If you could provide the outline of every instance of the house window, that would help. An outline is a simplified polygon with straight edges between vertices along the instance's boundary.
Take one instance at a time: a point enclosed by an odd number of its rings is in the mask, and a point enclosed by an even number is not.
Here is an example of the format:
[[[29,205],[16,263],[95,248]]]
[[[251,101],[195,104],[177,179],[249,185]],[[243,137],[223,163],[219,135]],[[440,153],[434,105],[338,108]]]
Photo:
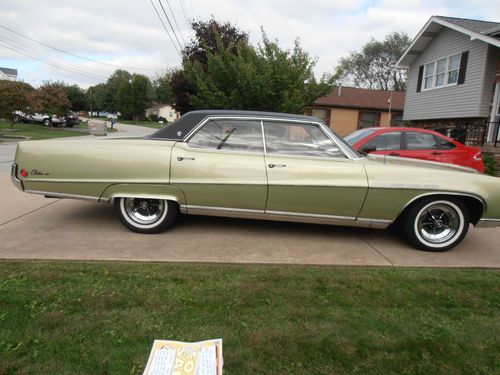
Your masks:
[[[424,89],[428,89],[432,88],[433,84],[434,74],[434,69],[435,63],[433,62],[425,65],[424,78]]]
[[[358,128],[361,129],[370,127],[379,126],[379,115],[381,115],[377,112],[360,112],[359,117],[359,121]]]
[[[459,69],[460,63],[460,54],[458,54],[453,56],[449,57],[448,74],[448,84],[456,84],[458,80]]]
[[[422,85],[422,90],[428,90],[436,88],[449,86],[457,84],[460,66],[461,54],[457,54],[436,61],[425,64]]]

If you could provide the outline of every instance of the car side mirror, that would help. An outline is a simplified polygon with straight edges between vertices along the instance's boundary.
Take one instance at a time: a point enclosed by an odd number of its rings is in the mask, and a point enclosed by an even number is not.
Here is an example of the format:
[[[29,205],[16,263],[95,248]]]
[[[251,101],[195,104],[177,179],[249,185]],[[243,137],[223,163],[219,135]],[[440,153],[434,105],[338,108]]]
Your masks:
[[[360,150],[361,153],[365,154],[369,154],[369,153],[377,150],[377,147],[375,146],[365,146],[367,147],[362,147]]]

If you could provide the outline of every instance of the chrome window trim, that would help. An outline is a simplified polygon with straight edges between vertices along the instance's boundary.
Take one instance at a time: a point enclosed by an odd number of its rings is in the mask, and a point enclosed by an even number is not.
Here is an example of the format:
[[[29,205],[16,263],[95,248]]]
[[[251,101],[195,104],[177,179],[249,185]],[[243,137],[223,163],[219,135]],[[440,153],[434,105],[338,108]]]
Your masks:
[[[314,125],[318,126],[323,133],[335,144],[344,156],[344,158],[324,157],[316,157],[319,158],[329,160],[337,160],[348,159],[353,160],[362,159],[351,150],[348,149],[342,142],[338,141],[336,136],[332,133],[326,125],[320,122],[312,120],[303,120],[284,117],[280,118],[265,116],[242,116],[220,115],[215,116],[208,116],[205,118],[197,125],[183,138],[182,142],[187,144],[194,134],[210,120],[241,120],[260,121],[263,129],[263,121],[281,122],[285,122]],[[263,135],[264,150],[265,148],[265,133]],[[277,154],[281,156],[285,154]],[[263,155],[266,155],[265,151]]]

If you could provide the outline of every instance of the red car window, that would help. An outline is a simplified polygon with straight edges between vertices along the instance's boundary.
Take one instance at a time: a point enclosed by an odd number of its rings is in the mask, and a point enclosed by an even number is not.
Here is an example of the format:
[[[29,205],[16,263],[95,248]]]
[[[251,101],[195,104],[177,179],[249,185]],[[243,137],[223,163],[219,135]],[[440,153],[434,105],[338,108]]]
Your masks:
[[[406,132],[406,149],[411,150],[433,150],[437,149],[437,141],[434,135],[426,133],[416,132]]]
[[[393,150],[399,150],[401,147],[401,132],[388,132],[379,135],[370,140],[363,145],[362,148],[375,148],[376,151]]]

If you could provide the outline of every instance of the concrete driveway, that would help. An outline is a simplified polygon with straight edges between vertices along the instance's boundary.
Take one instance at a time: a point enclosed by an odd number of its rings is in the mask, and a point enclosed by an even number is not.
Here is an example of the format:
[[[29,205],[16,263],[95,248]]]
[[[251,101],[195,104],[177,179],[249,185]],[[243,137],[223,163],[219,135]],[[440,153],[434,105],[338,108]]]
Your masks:
[[[133,233],[124,228],[115,216],[112,205],[70,200],[50,199],[21,192],[12,185],[8,173],[0,173],[0,195],[2,199],[2,208],[0,212],[0,258],[9,259],[129,260],[142,261],[252,263],[338,265],[468,267],[500,267],[500,229],[471,229],[467,238],[460,246],[446,253],[431,253],[413,250],[389,231],[367,230],[315,225],[188,216],[182,217],[176,225],[167,232],[156,235],[144,235]]]

